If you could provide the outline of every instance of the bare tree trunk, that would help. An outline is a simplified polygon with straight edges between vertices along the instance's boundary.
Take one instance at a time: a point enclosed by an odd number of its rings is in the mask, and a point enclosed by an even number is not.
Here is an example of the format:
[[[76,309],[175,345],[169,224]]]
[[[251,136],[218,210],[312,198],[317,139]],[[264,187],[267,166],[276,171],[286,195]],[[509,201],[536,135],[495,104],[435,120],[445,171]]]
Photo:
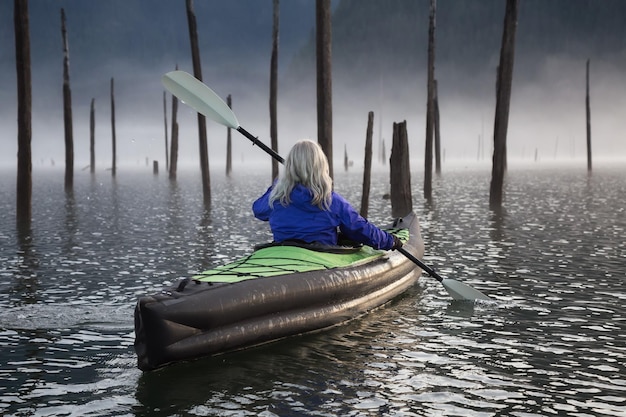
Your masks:
[[[379,97],[380,107],[379,111],[378,134],[378,148],[377,157],[378,161],[385,165],[383,146],[383,138],[382,134],[383,126],[383,121],[384,95],[384,81],[383,77],[382,70],[378,70],[380,71],[379,78]]]
[[[324,151],[328,159],[330,176],[333,177],[332,124],[332,79],[331,75],[332,49],[332,28],[330,6],[330,0],[316,0],[316,51],[317,73],[317,110],[318,132],[318,142]]]
[[[111,111],[112,138],[112,177],[116,177],[116,140],[115,117],[115,111],[114,88],[114,79],[112,76],[110,83],[110,89]]]
[[[177,170],[178,144],[178,129],[177,116],[178,100],[176,96],[172,95],[172,113],[171,152],[169,170],[169,180],[176,180]],[[178,64],[175,69],[178,70]]]
[[[278,152],[277,106],[277,91],[278,77],[277,73],[278,67],[279,26],[279,0],[273,0],[273,20],[272,43],[272,47],[270,75],[270,100],[269,104],[270,110],[270,126],[271,146],[274,151]],[[272,180],[277,179],[279,172],[278,161],[272,157]]]
[[[210,175],[209,169],[206,124],[206,117],[198,113],[199,146],[201,170],[203,190],[203,198],[205,207],[209,207],[211,200]],[[186,0],[186,4],[192,56],[194,75],[198,80],[202,81],[202,74],[198,40],[197,28],[195,12],[193,6],[193,0]]]
[[[518,10],[518,0],[507,0],[504,23],[497,87],[497,97],[494,130],[494,147],[492,173],[490,192],[490,209],[501,209],[503,198],[503,185],[506,166],[506,144],[513,73],[515,40]]]
[[[432,198],[432,187],[433,141],[433,124],[434,79],[435,42],[435,32],[436,0],[431,0],[430,4],[428,42],[428,66],[427,97],[426,126],[425,151],[425,162],[424,185],[423,191],[424,193],[424,198],[428,200]]]
[[[393,124],[393,139],[390,160],[390,188],[392,212],[392,217],[404,217],[413,210],[412,205],[409,154],[408,139],[406,121]]]
[[[369,206],[369,197],[371,185],[372,148],[373,124],[374,114],[371,110],[368,114],[368,119],[366,133],[365,153],[364,162],[363,186],[360,213],[362,217],[367,218]]]
[[[433,116],[434,129],[435,151],[435,171],[437,175],[441,175],[441,147],[440,124],[439,112],[438,97],[438,85],[437,80],[434,80]]]
[[[227,126],[227,143],[226,166],[226,176],[230,176],[232,172],[232,141],[231,128]],[[230,93],[227,97],[227,103],[228,107],[232,109],[232,99]]]
[[[71,95],[69,76],[69,50],[66,27],[66,17],[63,7],[61,10],[61,23],[63,46],[63,98],[64,120],[65,144],[65,189],[70,191],[73,187],[73,172],[74,162],[73,139],[72,114]]]
[[[95,100],[93,97],[91,101],[90,112],[90,173],[93,174],[95,173]]]
[[[169,154],[168,133],[167,116],[166,105],[166,93],[164,90],[163,95],[163,109],[164,119],[165,141],[165,161],[166,171],[169,171]]]
[[[16,54],[17,94],[17,120],[18,128],[17,135],[18,149],[17,160],[16,219],[18,228],[30,229],[32,206],[32,155],[31,150],[32,128],[32,92],[29,23],[28,0],[14,0],[14,23]]]
[[[506,173],[508,167],[507,152],[506,140],[505,140],[503,153],[502,160],[503,172]],[[500,79],[501,75],[500,70],[500,66],[499,64],[497,68],[496,81],[496,103],[497,103],[499,91],[500,91]],[[508,122],[508,115],[507,117],[507,124]]]
[[[590,109],[589,79],[590,67],[590,61],[588,58],[586,65],[586,132],[587,154],[587,166],[588,172],[592,172],[592,159],[591,136],[591,132]]]
[[[348,157],[348,145],[344,144],[343,147],[343,167],[346,172],[348,172],[348,168],[350,165],[350,160]]]

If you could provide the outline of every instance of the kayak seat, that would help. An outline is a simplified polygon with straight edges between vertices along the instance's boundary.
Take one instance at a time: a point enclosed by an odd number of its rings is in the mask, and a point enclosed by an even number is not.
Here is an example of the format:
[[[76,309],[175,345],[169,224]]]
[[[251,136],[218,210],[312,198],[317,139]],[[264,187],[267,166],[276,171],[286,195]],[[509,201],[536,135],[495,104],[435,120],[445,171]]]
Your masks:
[[[279,242],[273,242],[255,245],[254,247],[254,251],[270,247],[281,246],[290,246],[297,247],[319,252],[339,254],[349,254],[358,252],[364,246],[355,242],[346,242],[346,244],[336,245],[326,245],[316,242],[311,243],[296,239]]]

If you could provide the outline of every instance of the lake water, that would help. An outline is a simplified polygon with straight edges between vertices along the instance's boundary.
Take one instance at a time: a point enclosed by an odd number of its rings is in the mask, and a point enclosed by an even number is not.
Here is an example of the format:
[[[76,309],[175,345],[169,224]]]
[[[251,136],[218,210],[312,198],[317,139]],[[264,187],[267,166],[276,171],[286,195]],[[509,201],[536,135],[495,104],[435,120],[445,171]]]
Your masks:
[[[72,195],[63,192],[63,169],[34,172],[32,229],[18,234],[15,225],[15,172],[3,170],[0,182],[0,414],[7,416],[434,416],[626,416],[626,167],[597,166],[589,177],[583,163],[579,166],[511,168],[507,176],[505,210],[497,215],[488,209],[489,168],[458,168],[435,178],[432,204],[421,199],[422,175],[413,176],[414,208],[420,218],[426,245],[425,263],[436,266],[440,274],[462,281],[491,296],[494,300],[476,305],[452,301],[438,281],[424,275],[416,286],[391,303],[343,326],[250,350],[175,365],[145,374],[135,368],[133,310],[137,298],[175,284],[178,279],[250,252],[251,246],[271,239],[266,225],[253,219],[249,205],[268,185],[270,173],[236,173],[230,180],[212,171],[213,204],[209,211],[203,210],[198,174],[185,173],[172,185],[164,175],[153,177],[150,172],[119,172],[116,182],[104,171],[93,176],[77,171]],[[381,196],[387,191],[387,175],[373,174],[370,219],[386,224],[390,210]],[[336,172],[335,187],[357,207],[360,203],[362,172]]]

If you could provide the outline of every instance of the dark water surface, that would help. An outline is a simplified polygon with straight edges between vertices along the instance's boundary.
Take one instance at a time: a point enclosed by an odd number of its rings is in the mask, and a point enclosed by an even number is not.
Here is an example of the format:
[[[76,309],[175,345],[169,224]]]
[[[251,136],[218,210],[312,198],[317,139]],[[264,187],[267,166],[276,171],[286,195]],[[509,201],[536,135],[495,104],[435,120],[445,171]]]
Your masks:
[[[271,240],[266,224],[253,220],[249,204],[268,184],[269,175],[239,173],[229,180],[212,173],[213,203],[209,212],[202,209],[198,175],[184,174],[176,185],[147,173],[119,173],[115,182],[106,174],[77,173],[74,194],[64,194],[62,170],[35,172],[32,230],[18,232],[15,225],[15,172],[2,171],[0,184],[0,414],[8,416],[299,416],[466,416],[626,416],[626,213],[626,167],[597,167],[589,177],[584,167],[512,168],[507,178],[505,212],[496,214],[488,210],[489,169],[459,169],[434,180],[435,198],[430,205],[421,200],[421,176],[413,177],[414,200],[426,243],[426,262],[437,267],[440,273],[467,283],[491,296],[495,301],[473,305],[452,301],[437,281],[428,277],[395,301],[343,326],[242,352],[178,364],[145,375],[135,367],[133,309],[138,296],[156,292],[193,273],[250,252],[251,245]],[[381,196],[388,190],[385,172],[373,175],[370,218],[379,224],[387,221],[389,210]],[[359,207],[362,172],[337,173],[336,189]]]

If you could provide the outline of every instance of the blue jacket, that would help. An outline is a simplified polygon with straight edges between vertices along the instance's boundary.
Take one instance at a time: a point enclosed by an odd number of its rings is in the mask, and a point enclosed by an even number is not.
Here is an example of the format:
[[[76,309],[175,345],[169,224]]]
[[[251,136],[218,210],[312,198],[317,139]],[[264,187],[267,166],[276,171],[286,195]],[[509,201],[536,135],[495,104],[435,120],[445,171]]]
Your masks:
[[[322,210],[311,203],[312,195],[308,189],[301,185],[297,185],[290,195],[291,203],[285,207],[279,201],[275,201],[272,209],[269,205],[269,197],[272,187],[268,188],[264,195],[255,201],[252,207],[255,217],[261,220],[269,222],[275,242],[280,242],[292,239],[299,239],[310,243],[315,242],[328,245],[337,245],[338,229],[350,240],[362,243],[377,249],[389,250],[393,247],[394,241],[391,235],[370,223],[357,212],[343,197],[336,193],[332,192],[332,202],[329,211]]]

